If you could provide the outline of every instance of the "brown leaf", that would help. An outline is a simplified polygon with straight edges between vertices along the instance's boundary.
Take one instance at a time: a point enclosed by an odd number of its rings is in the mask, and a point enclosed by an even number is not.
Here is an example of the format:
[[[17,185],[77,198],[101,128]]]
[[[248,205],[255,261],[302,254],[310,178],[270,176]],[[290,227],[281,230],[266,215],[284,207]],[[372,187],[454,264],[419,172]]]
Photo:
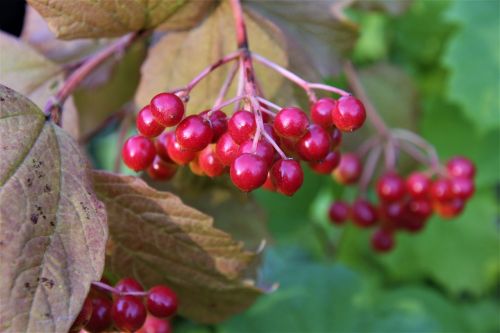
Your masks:
[[[252,304],[262,291],[256,287],[252,281],[243,279],[245,271],[255,258],[255,254],[242,250],[242,245],[236,242],[227,234],[213,227],[211,218],[190,207],[183,204],[179,198],[172,194],[154,190],[141,180],[135,177],[95,171],[94,176],[94,184],[99,198],[105,202],[108,213],[111,238],[113,243],[112,252],[109,259],[109,269],[118,276],[132,276],[140,281],[148,288],[156,284],[166,284],[172,287],[180,298],[180,313],[188,318],[205,323],[215,323],[243,310]]]
[[[49,26],[54,32],[58,38],[65,39],[107,37],[115,37],[130,32],[155,27],[173,16],[187,4],[193,2],[204,8],[200,1],[188,0],[151,0],[147,1],[139,0],[122,0],[118,1],[102,0],[50,0],[28,0],[28,3],[34,7],[48,22]],[[184,26],[186,20],[180,20]]]
[[[135,99],[138,105],[146,105],[154,95],[160,92],[185,86],[192,79],[203,69],[228,54],[236,50],[236,42],[233,19],[228,2],[222,2],[200,25],[187,32],[175,32],[166,34],[159,42],[150,49],[146,60],[141,69],[142,77]],[[245,15],[250,42],[252,50],[267,57],[283,66],[287,66],[287,59],[283,41],[278,31],[269,32],[270,22],[265,23],[250,16]],[[188,113],[198,113],[212,106],[222,84],[232,65],[228,64],[216,70],[203,80],[192,92],[188,106]],[[258,80],[262,84],[266,97],[272,97],[280,87],[283,81],[279,75],[259,65],[256,69]],[[227,96],[233,96],[236,89],[235,83]]]
[[[0,331],[11,332],[67,332],[78,314],[89,289],[90,282],[101,277],[104,264],[104,249],[107,237],[106,214],[103,204],[98,200],[93,192],[85,159],[74,140],[58,127],[46,121],[42,112],[31,102],[16,92],[4,86],[0,86],[0,183],[0,299]]]

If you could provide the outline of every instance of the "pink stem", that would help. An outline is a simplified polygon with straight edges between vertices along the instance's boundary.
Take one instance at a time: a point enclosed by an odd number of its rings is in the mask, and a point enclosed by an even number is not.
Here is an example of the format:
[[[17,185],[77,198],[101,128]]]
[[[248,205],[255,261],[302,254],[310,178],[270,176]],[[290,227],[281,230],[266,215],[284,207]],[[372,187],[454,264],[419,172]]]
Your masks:
[[[424,150],[428,154],[431,164],[433,168],[439,168],[440,164],[438,155],[433,145],[432,145],[424,139],[418,135],[410,131],[403,129],[392,129],[392,134],[395,138],[409,142],[419,147]]]
[[[236,62],[231,69],[228,74],[214,103],[214,107],[217,105],[222,103],[230,87],[239,68],[239,62]]]
[[[357,155],[361,157],[365,156],[371,149],[380,144],[380,140],[378,137],[372,138],[374,137],[370,137],[360,145],[356,152]]]
[[[318,89],[332,92],[342,96],[347,96],[351,95],[350,93],[339,88],[332,86],[324,84],[318,83],[309,83],[308,86],[313,89]]]
[[[229,105],[239,101],[248,97],[244,95],[241,96],[236,96],[215,106],[210,110],[207,112],[207,116],[208,116],[213,112],[217,110],[223,109],[225,107]]]
[[[278,111],[279,111],[283,108],[273,103],[266,99],[261,97],[257,97],[258,101],[266,105],[267,106],[272,108]]]
[[[377,146],[372,150],[371,150],[366,160],[363,172],[359,184],[359,191],[362,195],[366,194],[366,190],[372,179],[376,169],[376,167],[382,152],[382,146]]]
[[[385,145],[384,150],[385,163],[385,167],[387,171],[395,171],[396,167],[397,157],[396,148],[392,140],[388,140]]]
[[[102,282],[95,281],[91,284],[97,288],[110,292],[110,293],[122,296],[128,295],[135,296],[143,297],[148,295],[148,292],[131,292],[133,291],[127,292],[122,292],[117,289]]]

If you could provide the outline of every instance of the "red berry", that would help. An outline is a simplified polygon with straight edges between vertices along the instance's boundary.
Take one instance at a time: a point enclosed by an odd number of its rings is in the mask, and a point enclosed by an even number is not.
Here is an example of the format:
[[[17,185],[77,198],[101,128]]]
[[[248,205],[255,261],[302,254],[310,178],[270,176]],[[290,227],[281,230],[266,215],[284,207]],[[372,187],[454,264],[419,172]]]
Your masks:
[[[143,303],[141,298],[134,296],[127,295],[118,297],[115,301],[112,308],[112,315],[115,326],[119,329],[128,332],[132,332],[136,331],[143,326],[146,319],[147,314],[146,309]]]
[[[92,313],[89,321],[85,326],[85,330],[92,333],[101,332],[107,329],[111,326],[112,322],[111,310],[113,303],[108,298],[102,297],[95,297],[91,299],[92,303]]]
[[[309,162],[309,165],[312,170],[320,174],[328,174],[330,173],[339,165],[341,156],[339,152],[337,151],[332,151],[327,154],[327,155],[323,160],[316,162]]]
[[[377,229],[372,235],[371,241],[373,249],[378,252],[387,252],[391,250],[394,246],[394,240],[393,233],[387,230],[383,229]]]
[[[276,190],[276,187],[273,182],[272,179],[271,174],[272,173],[268,172],[266,180],[262,187],[267,190],[273,192],[277,191]]]
[[[331,144],[330,139],[329,133],[324,129],[318,125],[312,125],[303,137],[297,142],[296,149],[301,158],[307,161],[318,161],[324,159],[327,155],[330,149]]]
[[[194,159],[189,162],[189,167],[192,173],[199,176],[205,176],[205,174],[203,170],[200,165],[199,160],[199,154],[197,154]]]
[[[391,202],[396,201],[402,199],[405,194],[405,183],[403,179],[398,175],[394,173],[387,173],[380,178],[377,182],[377,186],[376,187],[379,198],[383,201],[387,202]]]
[[[342,131],[346,132],[350,132],[355,130],[362,126],[366,118],[366,114],[365,109],[363,105],[359,100],[352,96],[342,96],[338,101],[335,108],[332,111],[332,120],[335,126]]]
[[[239,144],[243,143],[246,140],[251,138],[254,134],[256,130],[256,124],[254,114],[247,111],[241,110],[236,112],[235,112],[229,120],[228,125],[228,131],[235,142]]]
[[[88,296],[84,301],[84,302],[80,311],[78,315],[74,321],[69,331],[70,332],[79,332],[89,321],[92,315],[93,308],[91,299]]]
[[[254,154],[245,153],[238,156],[232,163],[230,169],[230,177],[235,186],[236,186],[241,190],[245,192],[251,191],[263,185],[266,181],[268,170],[268,165],[263,158]]]
[[[410,232],[415,233],[420,231],[425,227],[427,220],[416,215],[413,215],[409,214],[403,222],[402,228]]]
[[[475,190],[474,181],[470,178],[452,178],[450,181],[452,195],[456,198],[462,199],[463,200],[467,200],[474,194]]]
[[[150,314],[156,317],[163,318],[169,317],[176,313],[178,305],[177,297],[175,293],[169,288],[163,285],[159,285],[150,289],[147,298],[147,308]]]
[[[148,315],[144,324],[136,333],[172,333],[172,327],[169,321],[164,319],[157,318],[151,315]]]
[[[145,137],[139,135],[135,135],[127,139],[122,149],[122,158],[125,164],[131,169],[137,172],[146,169],[153,161],[156,154],[154,143],[149,139]]]
[[[332,120],[332,111],[336,106],[337,102],[335,99],[326,97],[319,100],[312,105],[311,110],[311,118],[313,122],[325,128],[329,128],[333,125]]]
[[[169,132],[170,137],[167,141],[167,149],[168,155],[176,164],[183,165],[187,164],[196,157],[196,152],[190,151],[183,148],[177,141],[173,132]]]
[[[329,217],[331,222],[335,224],[342,224],[348,219],[350,212],[350,206],[346,202],[340,201],[335,201],[330,205],[329,212]]]
[[[330,133],[331,144],[331,148],[333,149],[337,147],[341,144],[342,140],[342,132],[338,129],[337,128],[333,128]]]
[[[383,220],[382,224],[385,229],[395,229],[398,225],[402,224],[406,214],[405,207],[404,203],[400,201],[390,202],[382,204],[379,210]]]
[[[356,183],[361,175],[362,169],[361,161],[359,159],[356,154],[350,153],[346,153],[341,156],[340,162],[337,168],[333,171],[333,175],[336,181],[344,185]]]
[[[154,117],[158,123],[166,127],[175,126],[181,121],[184,116],[184,105],[180,98],[174,94],[168,93],[161,93],[152,98],[150,103],[151,111]]]
[[[468,178],[472,179],[475,175],[475,167],[472,161],[464,157],[457,156],[447,161],[446,167],[450,176],[460,178]]]
[[[168,140],[172,138],[172,133],[170,132],[164,132],[158,136],[155,140],[154,142],[156,151],[156,154],[161,157],[160,158],[166,162],[174,163],[169,156],[167,150]]]
[[[414,198],[409,201],[407,205],[409,213],[411,214],[420,217],[420,218],[425,220],[427,219],[431,216],[433,211],[432,204],[429,199],[423,198]]]
[[[280,138],[279,137],[274,129],[274,128],[271,124],[265,123],[264,126],[264,131],[271,137],[272,137],[275,142],[279,142]]]
[[[238,155],[245,153],[250,153],[255,154],[261,157],[267,164],[270,167],[274,159],[275,151],[272,145],[267,141],[262,139],[258,141],[254,152],[253,145],[253,139],[249,139],[242,143],[239,148]]]
[[[304,177],[303,171],[300,165],[300,163],[295,160],[290,159],[288,160],[281,159],[274,163],[271,169],[271,177],[273,182],[276,187],[277,192],[290,196],[292,196],[302,185]]]
[[[288,107],[280,110],[276,115],[274,121],[274,129],[276,130],[277,134],[285,138],[298,139],[306,133],[309,122],[307,116],[301,109],[294,107]]]
[[[428,194],[431,185],[431,181],[429,179],[425,174],[418,172],[413,172],[406,180],[406,190],[412,197],[417,198],[426,197]]]
[[[136,118],[136,126],[139,133],[144,136],[149,137],[155,137],[161,134],[165,128],[165,127],[158,123],[153,116],[149,104],[140,110]]]
[[[465,204],[463,200],[458,198],[457,198],[444,202],[435,202],[434,209],[437,213],[439,215],[443,218],[449,219],[457,216],[463,211]]]
[[[216,155],[221,163],[226,166],[230,166],[234,159],[238,156],[239,146],[233,139],[229,133],[226,133],[221,136],[216,145],[216,150],[215,148]]]
[[[224,173],[225,169],[224,165],[220,162],[215,153],[215,145],[211,144],[199,153],[198,160],[199,165],[201,169],[206,175],[210,177],[214,177],[219,176]]]
[[[132,278],[128,277],[129,278],[124,278],[117,282],[115,286],[116,289],[120,292],[140,292],[144,291],[144,290],[141,284],[136,280]]]
[[[191,115],[182,120],[177,127],[175,131],[175,136],[177,141],[184,149],[192,151],[200,151],[206,147],[212,140],[213,135],[213,131],[208,122],[201,117],[197,115]]]
[[[438,202],[444,203],[452,199],[453,198],[453,194],[451,186],[451,183],[449,179],[441,178],[433,182],[432,184],[429,192],[432,199]]]
[[[377,211],[371,203],[367,201],[362,199],[357,199],[353,205],[351,210],[352,214],[353,223],[363,228],[369,227],[374,225],[377,221],[378,217],[377,216]]]
[[[147,172],[152,179],[166,181],[172,179],[176,173],[177,169],[177,165],[172,163],[166,162],[158,156],[156,156],[152,164],[148,167]]]
[[[216,142],[227,130],[228,126],[227,115],[223,111],[219,110],[214,110],[207,118],[208,111],[204,111],[201,113],[199,115],[208,120],[213,132],[212,142]]]

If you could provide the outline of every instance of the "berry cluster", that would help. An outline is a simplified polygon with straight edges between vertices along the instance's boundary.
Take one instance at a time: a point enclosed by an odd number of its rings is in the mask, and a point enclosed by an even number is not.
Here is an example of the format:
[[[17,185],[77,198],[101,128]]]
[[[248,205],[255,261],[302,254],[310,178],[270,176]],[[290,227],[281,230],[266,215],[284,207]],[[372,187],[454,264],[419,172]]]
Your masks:
[[[82,309],[69,332],[78,332],[82,329],[92,333],[106,331],[113,327],[123,332],[162,333],[171,333],[171,326],[167,319],[176,313],[178,305],[176,294],[166,286],[160,285],[153,287],[146,292],[137,280],[130,278],[124,278],[117,283],[114,288],[100,282],[98,286],[93,285],[89,294],[83,305]],[[111,291],[111,296],[106,291]],[[104,290],[102,286],[107,286]]]
[[[376,182],[376,191],[379,202],[378,206],[363,198],[359,198],[351,205],[343,201],[334,201],[329,208],[329,217],[332,223],[339,225],[344,224],[349,218],[357,226],[361,228],[377,227],[371,238],[372,248],[379,252],[388,252],[394,247],[394,232],[402,230],[415,233],[423,229],[427,221],[434,212],[443,218],[453,218],[461,213],[467,201],[471,198],[475,189],[474,185],[475,167],[471,161],[463,157],[454,157],[448,161],[442,173],[433,178],[426,172],[413,172],[405,179],[394,172],[385,172]],[[360,159],[354,154],[344,154],[339,166],[334,173],[334,177],[340,184],[351,184],[357,182],[361,175],[362,167]]]
[[[168,180],[173,177],[179,165],[189,165],[190,170],[195,174],[216,177],[228,172],[234,185],[244,192],[249,192],[263,186],[267,189],[291,196],[301,187],[303,180],[303,172],[300,161],[307,162],[312,170],[322,174],[332,173],[340,161],[340,155],[337,149],[341,141],[341,131],[350,132],[360,127],[366,119],[364,106],[359,100],[347,94],[336,100],[332,98],[323,98],[311,104],[310,117],[298,107],[279,107],[261,98],[256,108],[251,106],[250,101],[228,117],[219,107],[193,115],[185,116],[185,108],[181,99],[174,93],[159,93],[138,113],[136,123],[139,134],[128,138],[122,149],[122,157],[126,165],[136,171],[145,170],[153,179]],[[170,130],[165,128],[176,126]]]

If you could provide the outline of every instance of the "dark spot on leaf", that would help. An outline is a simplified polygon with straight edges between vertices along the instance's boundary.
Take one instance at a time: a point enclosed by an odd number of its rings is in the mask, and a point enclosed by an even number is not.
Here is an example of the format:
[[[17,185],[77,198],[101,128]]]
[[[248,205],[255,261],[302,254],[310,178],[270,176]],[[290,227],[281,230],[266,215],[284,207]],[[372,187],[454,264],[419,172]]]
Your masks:
[[[27,186],[30,187],[32,186],[33,182],[32,178],[27,178],[26,183],[27,181]]]
[[[30,288],[30,283],[28,282],[27,281],[24,285],[25,288],[28,289]]]
[[[37,224],[39,215],[35,213],[31,214],[30,220],[31,220],[33,224]]]
[[[45,313],[44,316],[48,318],[50,317],[50,313]]]
[[[50,221],[50,225],[53,226],[55,226],[55,222],[54,221]]]
[[[0,101],[2,102],[6,100],[2,97],[0,97]]]
[[[44,188],[44,192],[47,193],[49,193],[51,190],[51,188],[47,183]]]

